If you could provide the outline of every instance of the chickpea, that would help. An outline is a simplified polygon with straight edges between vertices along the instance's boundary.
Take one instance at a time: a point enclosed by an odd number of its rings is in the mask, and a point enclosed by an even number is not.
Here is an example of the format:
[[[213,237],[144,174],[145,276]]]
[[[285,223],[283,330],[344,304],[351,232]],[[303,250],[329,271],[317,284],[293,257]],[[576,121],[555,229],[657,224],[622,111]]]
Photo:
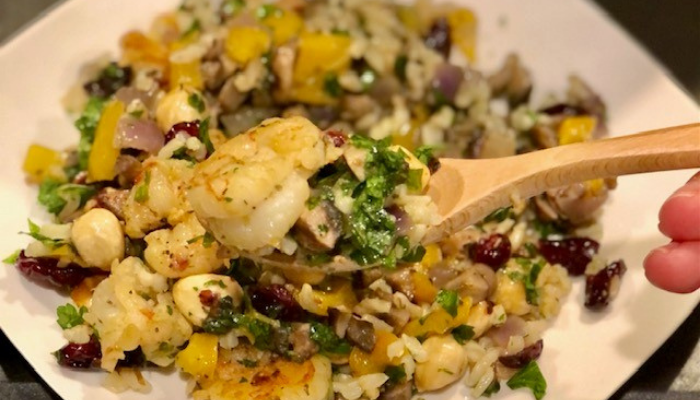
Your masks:
[[[124,258],[125,244],[123,229],[119,221],[115,215],[106,209],[98,208],[94,208],[75,220],[71,229],[71,239],[82,259],[91,266],[97,267],[105,270],[109,270],[114,260],[120,261]]]
[[[178,123],[203,119],[204,115],[190,102],[190,96],[198,96],[199,100],[204,104],[204,98],[200,93],[179,88],[171,91],[164,96],[158,103],[156,110],[156,120],[160,129],[165,133],[174,125]]]
[[[467,365],[467,360],[466,353],[462,346],[450,335],[444,335],[431,337],[423,343],[423,347],[430,356],[425,362],[417,364],[414,377],[415,383],[419,392],[438,390],[445,387],[458,380],[465,372]]]
[[[213,274],[202,274],[198,275],[193,275],[179,280],[173,287],[173,297],[175,304],[181,313],[195,326],[201,326],[208,315],[211,304],[207,304],[207,297],[213,301],[218,297],[219,299],[229,296],[233,299],[233,306],[237,307],[241,304],[243,293],[242,289],[238,283],[228,276]],[[202,294],[207,291],[210,293]]]

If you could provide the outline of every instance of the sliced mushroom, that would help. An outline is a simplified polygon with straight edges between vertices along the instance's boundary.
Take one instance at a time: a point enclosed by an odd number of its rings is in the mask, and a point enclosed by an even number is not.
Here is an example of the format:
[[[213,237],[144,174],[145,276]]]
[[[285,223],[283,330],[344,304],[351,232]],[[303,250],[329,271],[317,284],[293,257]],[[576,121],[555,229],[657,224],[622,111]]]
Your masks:
[[[444,289],[453,290],[459,292],[460,296],[470,296],[474,303],[487,299],[494,291],[496,283],[496,278],[494,270],[483,264],[476,263],[469,267],[457,277],[446,284]]]
[[[224,71],[222,65],[219,61],[206,61],[201,64],[201,68],[200,68],[203,80],[206,87],[211,90],[215,90],[219,88],[223,83],[225,79]]]
[[[507,97],[509,104],[513,107],[528,101],[533,85],[531,76],[528,70],[523,67],[518,56],[514,54],[510,54],[506,59],[501,69],[488,78],[488,82],[493,91],[496,96],[503,95]]]
[[[371,96],[364,94],[358,95],[347,95],[342,98],[341,103],[341,108],[343,111],[342,118],[352,121],[356,121],[377,109],[379,105]]]
[[[342,233],[342,215],[330,201],[322,201],[315,207],[311,209],[306,208],[294,226],[294,237],[301,246],[311,251],[318,252],[324,252],[332,250]]]
[[[122,190],[106,187],[99,192],[95,197],[96,203],[97,201],[96,207],[104,208],[110,211],[120,220],[124,220],[123,207],[129,196],[129,190]]]
[[[235,77],[229,77],[223,85],[219,93],[218,98],[223,110],[226,112],[231,112],[236,111],[246,100],[249,94],[240,92],[237,88],[235,82]]]
[[[306,360],[318,352],[318,346],[310,337],[310,323],[293,323],[289,339],[294,353],[303,360]]]
[[[601,189],[592,194],[587,190],[584,183],[578,183],[564,187],[550,190],[546,192],[548,199],[560,216],[575,225],[585,224],[595,218],[596,213],[605,202],[608,196],[608,188],[604,184]]]
[[[376,337],[374,327],[370,322],[365,321],[352,317],[349,322],[346,333],[346,338],[354,345],[366,352],[372,352],[376,342]]]
[[[407,296],[411,300],[413,300],[415,287],[411,278],[411,272],[409,268],[404,268],[386,275],[385,279],[394,291],[400,292]]]
[[[407,382],[400,383],[393,386],[384,392],[379,398],[379,400],[410,400],[413,394],[411,382],[405,381]]]

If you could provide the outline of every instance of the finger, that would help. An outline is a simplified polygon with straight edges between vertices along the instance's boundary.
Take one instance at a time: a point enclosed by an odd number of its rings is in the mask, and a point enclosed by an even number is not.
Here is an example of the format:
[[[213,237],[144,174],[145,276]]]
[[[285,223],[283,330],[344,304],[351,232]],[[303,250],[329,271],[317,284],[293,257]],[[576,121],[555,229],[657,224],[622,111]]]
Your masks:
[[[689,242],[672,242],[651,252],[644,261],[644,265],[646,277],[654,285],[662,289],[678,293],[688,293],[700,288],[700,241],[693,241]]]
[[[663,205],[659,214],[659,229],[663,234],[676,241],[696,241],[700,240],[700,173],[698,173],[685,185],[676,191]]]

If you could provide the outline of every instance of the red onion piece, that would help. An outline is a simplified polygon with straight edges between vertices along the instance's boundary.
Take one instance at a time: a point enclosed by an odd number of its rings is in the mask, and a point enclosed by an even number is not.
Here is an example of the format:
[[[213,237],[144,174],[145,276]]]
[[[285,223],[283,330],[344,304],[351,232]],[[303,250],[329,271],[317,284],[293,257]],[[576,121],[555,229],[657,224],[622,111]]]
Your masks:
[[[153,120],[143,120],[131,118],[121,118],[117,125],[114,141],[115,146],[119,148],[129,148],[142,150],[155,155],[164,145],[165,141],[164,136]]]
[[[446,63],[437,66],[432,84],[433,88],[439,91],[449,102],[453,102],[458,89],[464,77],[464,71],[459,67]]]

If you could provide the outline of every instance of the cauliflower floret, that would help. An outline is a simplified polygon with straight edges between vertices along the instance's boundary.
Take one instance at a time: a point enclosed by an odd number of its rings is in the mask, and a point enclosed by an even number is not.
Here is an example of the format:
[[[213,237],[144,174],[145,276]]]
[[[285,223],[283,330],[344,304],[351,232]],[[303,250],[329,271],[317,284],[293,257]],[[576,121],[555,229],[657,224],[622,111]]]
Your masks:
[[[168,286],[167,278],[151,272],[139,258],[129,257],[113,268],[110,277],[101,282],[95,289],[91,306],[83,319],[99,333],[102,352],[101,368],[113,372],[118,361],[125,358],[124,352],[133,350],[140,346],[147,360],[159,366],[168,366],[174,361],[178,346],[184,344],[192,334],[192,328],[183,315],[177,310]]]
[[[185,187],[192,177],[193,171],[189,162],[184,160],[164,160],[153,157],[144,162],[144,170],[138,181],[131,190],[123,209],[125,220],[125,233],[132,238],[142,238],[148,232],[164,225],[164,219],[173,226],[181,221],[192,209],[185,195]]]
[[[223,265],[223,260],[217,257],[219,245],[204,229],[193,214],[189,214],[184,220],[172,229],[162,229],[149,233],[145,239],[147,246],[144,253],[144,257],[149,266],[162,275],[169,278],[180,278],[192,275],[212,272]]]

